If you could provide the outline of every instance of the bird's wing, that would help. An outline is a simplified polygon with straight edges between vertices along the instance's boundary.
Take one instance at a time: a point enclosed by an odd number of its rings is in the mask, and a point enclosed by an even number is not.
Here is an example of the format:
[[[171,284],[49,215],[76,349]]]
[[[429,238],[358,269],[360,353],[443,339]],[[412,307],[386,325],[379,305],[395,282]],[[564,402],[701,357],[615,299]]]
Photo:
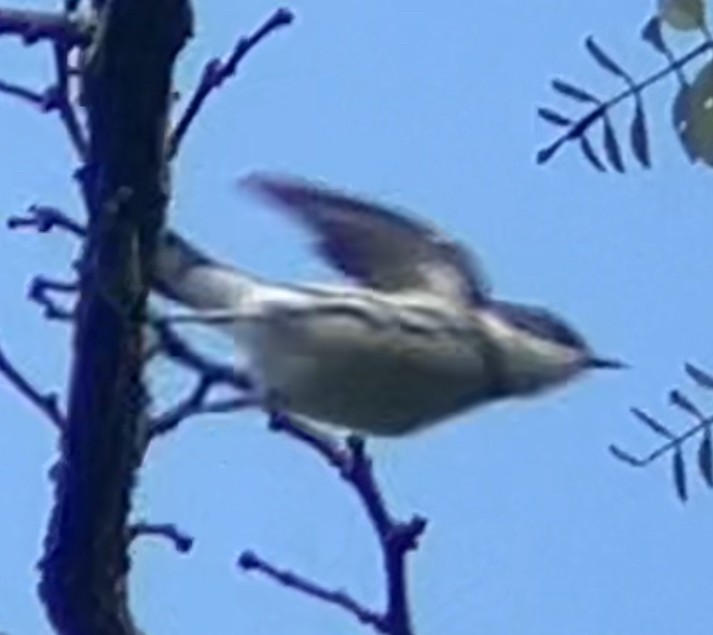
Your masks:
[[[421,291],[461,302],[482,303],[489,294],[489,285],[480,269],[461,245],[448,239],[421,221],[415,220],[402,212],[313,183],[293,178],[255,173],[242,181],[247,188],[292,214],[315,234],[318,251],[335,267],[369,287],[388,292]]]

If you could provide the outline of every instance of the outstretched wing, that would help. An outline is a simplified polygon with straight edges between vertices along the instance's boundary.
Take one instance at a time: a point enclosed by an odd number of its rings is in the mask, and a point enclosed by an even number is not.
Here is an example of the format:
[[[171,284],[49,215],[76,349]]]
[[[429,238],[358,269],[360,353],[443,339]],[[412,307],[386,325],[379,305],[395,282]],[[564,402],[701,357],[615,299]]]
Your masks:
[[[255,173],[242,182],[250,190],[292,214],[315,234],[318,251],[335,267],[367,286],[389,292],[422,291],[461,302],[478,303],[485,301],[490,291],[484,276],[461,245],[448,239],[424,223],[413,219],[401,212],[313,183],[293,178]]]

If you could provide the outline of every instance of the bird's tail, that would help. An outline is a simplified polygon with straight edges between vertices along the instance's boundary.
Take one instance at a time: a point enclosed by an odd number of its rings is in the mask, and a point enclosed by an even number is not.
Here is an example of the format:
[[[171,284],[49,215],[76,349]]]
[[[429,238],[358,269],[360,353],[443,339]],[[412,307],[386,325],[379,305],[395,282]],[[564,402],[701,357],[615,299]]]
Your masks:
[[[243,303],[246,294],[254,282],[250,277],[230,267],[211,258],[170,230],[165,235],[158,248],[154,264],[154,289],[167,298],[203,313],[237,312]]]

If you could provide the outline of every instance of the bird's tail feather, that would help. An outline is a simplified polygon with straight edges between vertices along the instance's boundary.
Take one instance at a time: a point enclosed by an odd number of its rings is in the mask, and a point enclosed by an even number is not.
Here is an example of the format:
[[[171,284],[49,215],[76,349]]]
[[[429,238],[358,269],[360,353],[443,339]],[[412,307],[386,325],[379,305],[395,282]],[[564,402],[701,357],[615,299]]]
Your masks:
[[[195,309],[212,311],[219,310],[235,312],[241,303],[253,281],[250,277],[232,268],[209,257],[175,233],[170,231],[165,234],[158,248],[154,265],[154,288],[161,294],[179,303]]]
[[[217,325],[226,324],[232,325],[241,320],[246,318],[244,311],[237,309],[196,309],[189,312],[174,311],[162,315],[156,320],[160,323],[192,323],[213,324]]]

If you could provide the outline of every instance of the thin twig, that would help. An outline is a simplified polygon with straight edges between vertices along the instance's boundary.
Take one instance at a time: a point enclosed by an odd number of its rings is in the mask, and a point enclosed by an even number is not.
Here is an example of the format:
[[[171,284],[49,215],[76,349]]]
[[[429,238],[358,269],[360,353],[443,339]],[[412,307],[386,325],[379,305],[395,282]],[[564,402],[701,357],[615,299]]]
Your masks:
[[[207,63],[203,71],[200,81],[185,110],[179,119],[171,136],[169,144],[169,156],[174,157],[177,153],[183,138],[208,97],[212,92],[221,86],[224,81],[235,74],[241,61],[256,45],[273,32],[292,23],[294,16],[292,12],[285,8],[280,8],[251,35],[240,38],[228,59],[224,62],[216,58]]]
[[[165,413],[154,418],[150,425],[149,437],[152,439],[166,434],[178,427],[181,423],[189,418],[202,414],[211,414],[231,412],[255,406],[260,403],[253,398],[245,397],[208,401],[209,392],[219,383],[220,379],[207,375],[201,375],[193,389],[188,396],[173,406]]]
[[[58,397],[56,393],[43,393],[33,386],[31,382],[12,364],[0,348],[0,371],[17,390],[21,394],[36,407],[59,429],[64,429],[66,426],[65,416],[61,411],[58,404]]]
[[[0,80],[0,92],[20,99],[25,102],[44,110],[47,108],[47,93],[38,92],[20,85]]]
[[[676,434],[675,438],[659,446],[647,455],[637,457],[629,454],[613,444],[609,446],[610,451],[617,459],[635,467],[645,467],[676,448],[682,445],[688,439],[695,436],[706,428],[713,426],[713,417],[708,417],[680,434]]]
[[[350,613],[358,619],[361,623],[372,626],[379,632],[388,633],[387,626],[383,621],[382,616],[365,608],[357,601],[344,591],[328,589],[317,584],[293,572],[276,568],[252,552],[246,551],[239,557],[238,565],[246,571],[256,571],[272,579],[285,587],[290,588],[338,607]]]
[[[56,228],[62,229],[77,237],[82,238],[86,237],[86,230],[82,225],[60,210],[56,208],[47,206],[33,205],[27,209],[25,215],[10,217],[7,221],[8,228],[12,230],[30,228],[42,233],[46,233]]]
[[[425,530],[427,521],[417,516],[408,522],[394,521],[387,508],[374,475],[371,459],[367,455],[363,439],[353,435],[348,437],[344,445],[325,435],[311,429],[308,425],[279,413],[271,415],[270,428],[284,433],[302,442],[333,466],[351,487],[365,509],[380,543],[387,588],[387,606],[382,615],[368,609],[343,592],[334,592],[291,572],[282,572],[248,552],[242,556],[239,562],[243,568],[256,568],[278,581],[312,596],[340,606],[355,615],[365,615],[376,616],[369,622],[381,632],[391,635],[413,635],[408,598],[406,569],[408,553],[418,548],[418,540]]]
[[[31,282],[28,295],[30,299],[42,307],[44,316],[50,320],[65,321],[72,321],[74,318],[74,310],[68,310],[63,307],[57,302],[53,296],[54,293],[68,294],[76,294],[79,290],[79,282],[67,282],[55,280],[41,276],[36,276]]]
[[[192,549],[195,539],[179,529],[176,525],[168,523],[159,524],[144,522],[136,522],[130,526],[130,541],[146,536],[154,536],[163,538],[169,541],[179,553],[187,553]]]
[[[57,84],[42,92],[36,91],[17,84],[0,80],[0,92],[17,98],[38,108],[44,112],[57,111],[80,158],[86,161],[87,151],[87,142],[76,112],[69,99],[68,92],[69,73],[67,59],[68,51],[63,44],[55,44],[54,48],[57,71]]]
[[[201,374],[210,376],[216,385],[221,383],[241,391],[248,391],[253,389],[253,382],[247,374],[239,371],[232,365],[213,361],[195,349],[172,328],[164,322],[157,322],[152,324],[159,339],[162,352],[172,359],[184,366]]]
[[[88,144],[85,131],[83,129],[76,111],[70,97],[69,76],[69,67],[68,58],[71,48],[63,42],[55,42],[53,46],[53,54],[57,79],[57,84],[53,93],[54,100],[52,105],[55,107],[76,151],[83,163],[88,159]]]
[[[215,384],[223,384],[241,391],[250,391],[253,387],[253,383],[247,374],[239,371],[232,365],[218,362],[210,359],[195,349],[167,323],[157,321],[151,324],[153,330],[156,334],[161,352],[181,365],[202,375],[210,376]],[[83,238],[87,235],[84,226],[60,210],[50,206],[32,205],[24,215],[10,217],[7,222],[9,229],[33,229],[42,233],[50,232],[57,227],[79,238]],[[34,301],[39,300],[33,296]]]
[[[387,607],[384,619],[388,627],[388,632],[394,635],[412,635],[413,631],[410,618],[410,610],[408,602],[406,567],[407,563],[407,554],[418,547],[418,540],[425,530],[426,520],[417,516],[405,523],[392,520],[374,476],[371,459],[366,454],[364,440],[356,436],[351,436],[346,440],[350,451],[350,460],[342,471],[343,476],[352,487],[367,511],[380,541],[387,585]]]
[[[337,439],[313,428],[312,426],[293,417],[289,417],[279,412],[273,412],[270,417],[269,426],[272,431],[282,432],[299,441],[314,451],[330,465],[341,473],[350,460],[348,450],[341,445]]]
[[[56,110],[78,155],[84,163],[88,157],[88,142],[76,111],[71,101],[69,82],[70,76],[68,58],[74,48],[87,46],[90,41],[91,29],[88,23],[76,17],[70,17],[70,10],[63,14],[29,11],[0,10],[0,34],[13,34],[21,36],[28,45],[42,39],[48,39],[52,41],[56,76],[56,84],[42,94],[8,82],[0,82],[0,91],[22,99],[48,112]],[[73,4],[68,1],[67,6]]]
[[[0,9],[0,35],[13,35],[21,37],[24,43],[30,45],[42,40],[50,40],[56,42],[62,42],[68,46],[87,46],[91,40],[93,27],[91,23],[78,16],[69,16],[65,13],[25,10]]]

